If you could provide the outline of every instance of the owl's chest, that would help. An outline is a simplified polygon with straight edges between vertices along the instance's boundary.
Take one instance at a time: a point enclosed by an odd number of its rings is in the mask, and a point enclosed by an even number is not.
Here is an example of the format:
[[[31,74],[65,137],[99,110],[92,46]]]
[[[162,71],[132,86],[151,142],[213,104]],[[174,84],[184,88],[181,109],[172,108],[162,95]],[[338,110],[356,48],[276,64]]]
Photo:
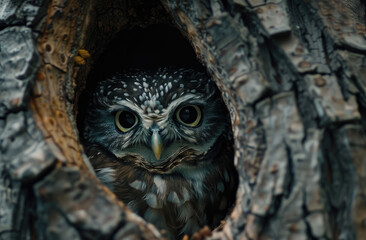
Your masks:
[[[123,197],[121,191],[121,196],[124,202],[127,203],[130,208],[152,222],[156,222],[154,218],[162,215],[166,218],[170,218],[169,215],[176,216],[183,222],[192,217],[192,214],[190,208],[195,209],[195,211],[203,211],[204,206],[203,202],[207,194],[205,179],[206,173],[194,174],[194,173],[188,178],[180,174],[164,175],[154,174],[156,175],[142,174],[142,177],[129,182],[123,181],[119,181],[129,185],[126,188],[122,187],[126,192],[127,188],[132,193],[131,196]],[[115,191],[118,196],[119,189],[122,185],[115,184]]]
[[[171,174],[162,174],[152,173],[145,169],[138,168],[132,165],[108,157],[108,155],[100,153],[100,148],[91,148],[89,152],[89,157],[96,171],[98,178],[114,192],[118,198],[128,205],[130,209],[148,221],[154,224],[157,228],[166,230],[170,239],[178,238],[185,234],[190,235],[199,230],[206,225],[213,227],[217,226],[227,213],[228,208],[231,206],[235,199],[235,192],[237,181],[237,176],[233,165],[227,164],[228,160],[233,156],[223,154],[224,157],[218,157],[219,160],[209,160],[202,165],[197,165],[190,168],[178,167]]]
[[[200,169],[187,169],[187,171],[182,170],[175,174],[163,175],[140,172],[135,172],[136,178],[125,178],[117,180],[114,185],[114,191],[121,200],[127,204],[129,208],[141,216],[148,221],[154,223],[158,228],[167,230],[170,235],[177,236],[186,233],[191,234],[197,231],[205,225],[209,224],[206,213],[208,208],[214,208],[219,205],[219,201],[224,193],[224,186],[225,176],[222,180],[217,173],[220,169],[213,165]],[[218,176],[213,179],[212,176]]]

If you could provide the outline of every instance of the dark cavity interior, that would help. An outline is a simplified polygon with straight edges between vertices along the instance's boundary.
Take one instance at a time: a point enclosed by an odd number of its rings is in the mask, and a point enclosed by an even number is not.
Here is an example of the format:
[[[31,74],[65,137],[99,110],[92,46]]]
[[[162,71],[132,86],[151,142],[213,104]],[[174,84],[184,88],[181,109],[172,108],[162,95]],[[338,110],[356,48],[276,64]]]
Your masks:
[[[106,50],[97,61],[95,65],[94,72],[92,69],[90,76],[98,79],[92,79],[97,81],[107,75],[114,72],[132,68],[148,69],[152,69],[163,66],[168,67],[172,66],[179,67],[195,68],[204,71],[202,64],[198,61],[194,52],[190,44],[181,34],[178,29],[165,24],[158,24],[143,28],[136,28],[120,32],[109,44]]]

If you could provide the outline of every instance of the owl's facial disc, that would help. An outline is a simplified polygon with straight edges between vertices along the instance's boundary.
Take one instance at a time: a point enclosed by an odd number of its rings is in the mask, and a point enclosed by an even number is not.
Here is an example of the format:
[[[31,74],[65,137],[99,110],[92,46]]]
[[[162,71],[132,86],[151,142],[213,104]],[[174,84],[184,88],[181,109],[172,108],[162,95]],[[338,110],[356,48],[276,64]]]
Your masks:
[[[150,165],[158,167],[167,163],[184,149],[190,149],[190,151],[194,151],[198,154],[202,154],[208,151],[215,141],[217,136],[221,134],[221,127],[217,128],[217,133],[209,133],[215,137],[198,144],[196,136],[202,129],[202,125],[206,125],[211,114],[207,109],[203,108],[202,100],[198,100],[189,95],[184,98],[183,103],[177,101],[173,101],[169,108],[161,114],[147,114],[131,103],[124,101],[121,104],[125,110],[117,110],[115,117],[116,125],[122,135],[137,140],[129,142],[132,144],[116,150],[112,152],[121,159],[126,155],[132,154],[139,155]]]
[[[220,93],[212,80],[204,73],[183,69],[171,70],[163,68],[155,72],[133,71],[119,74],[100,82],[91,102],[85,120],[87,127],[84,131],[84,138],[101,145],[122,161],[127,156],[138,156],[145,165],[158,168],[170,161],[180,161],[174,164],[174,167],[189,160],[174,160],[178,155],[184,159],[189,154],[200,156],[211,151],[217,139],[229,125],[228,116],[224,103],[220,98]]]

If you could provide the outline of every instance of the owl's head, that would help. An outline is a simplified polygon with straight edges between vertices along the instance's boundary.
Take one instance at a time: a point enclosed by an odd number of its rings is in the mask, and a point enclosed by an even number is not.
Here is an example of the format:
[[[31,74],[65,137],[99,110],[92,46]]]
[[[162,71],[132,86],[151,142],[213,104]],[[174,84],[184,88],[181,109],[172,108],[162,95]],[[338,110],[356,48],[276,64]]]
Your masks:
[[[205,73],[189,69],[177,69],[161,68],[155,71],[146,71],[136,70],[116,74],[100,82],[91,97],[85,116],[83,136],[88,142],[100,145],[119,159],[132,155],[136,157],[139,166],[151,171],[159,169],[164,165],[170,165],[166,170],[172,171],[173,167],[186,164],[181,156],[186,151],[194,152],[195,155],[203,155],[212,150],[218,138],[229,125],[228,113],[215,84]],[[174,161],[179,158],[179,163]]]

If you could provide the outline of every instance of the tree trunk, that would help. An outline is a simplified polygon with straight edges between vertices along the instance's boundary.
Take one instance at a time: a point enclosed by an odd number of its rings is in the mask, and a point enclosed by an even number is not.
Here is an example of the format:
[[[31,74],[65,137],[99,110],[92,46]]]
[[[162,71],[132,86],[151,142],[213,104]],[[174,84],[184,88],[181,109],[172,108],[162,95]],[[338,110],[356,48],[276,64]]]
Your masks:
[[[222,228],[213,232],[211,239],[366,239],[366,81],[366,4],[361,0],[270,0],[206,0],[162,1],[124,0],[13,1],[5,0],[0,2],[0,235],[2,239],[156,239],[164,237],[154,227],[133,213],[96,179],[80,144],[76,125],[79,97],[85,87],[87,76],[93,64],[104,51],[110,39],[123,30],[160,23],[173,24],[192,45],[197,56],[215,80],[230,111],[235,141],[235,162],[240,178],[236,205]]]

